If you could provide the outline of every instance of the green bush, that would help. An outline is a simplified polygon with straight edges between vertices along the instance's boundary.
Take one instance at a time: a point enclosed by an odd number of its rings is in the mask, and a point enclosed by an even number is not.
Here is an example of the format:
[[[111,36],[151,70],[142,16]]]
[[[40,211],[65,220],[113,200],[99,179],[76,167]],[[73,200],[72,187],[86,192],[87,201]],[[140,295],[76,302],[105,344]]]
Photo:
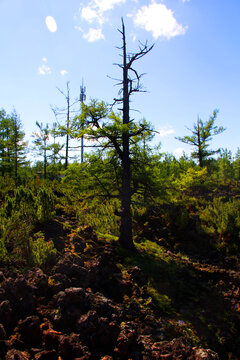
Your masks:
[[[40,189],[35,200],[37,210],[36,213],[38,221],[42,223],[44,223],[52,219],[53,215],[54,215],[55,201],[53,193],[49,190],[51,189],[41,188]]]
[[[2,239],[0,239],[0,261],[5,261],[8,256],[7,250],[5,244],[4,240]]]
[[[89,201],[82,202],[80,207],[77,208],[77,218],[80,226],[85,225],[91,226],[95,230],[102,234],[109,234],[117,236],[119,235],[119,220],[120,218],[115,215],[115,211],[119,208],[119,203],[118,199],[105,200],[97,199],[93,199]]]
[[[149,294],[153,299],[158,307],[158,309],[164,313],[166,313],[171,314],[173,311],[171,300],[166,294],[162,294],[157,291],[154,287],[149,284],[147,288]]]
[[[54,196],[51,190],[46,188],[42,187],[36,192],[22,186],[15,190],[14,196],[6,195],[4,202],[0,210],[0,239],[1,243],[0,248],[0,260],[9,257],[21,262],[27,263],[31,259],[30,237],[35,227],[39,222],[44,223],[50,220],[54,214],[54,204],[55,206]]]
[[[15,186],[14,179],[13,179],[7,174],[4,176],[0,176],[0,197],[4,197],[8,192],[15,188]]]
[[[43,233],[39,232],[40,233],[35,234],[36,239],[35,240],[31,240],[30,244],[32,253],[32,260],[34,264],[41,267],[45,267],[49,265],[53,264],[56,258],[57,252],[52,241],[45,241]]]
[[[25,263],[28,261],[31,251],[30,252],[29,240],[31,232],[34,228],[28,218],[22,218],[19,212],[15,212],[7,219],[1,218],[0,226],[1,232],[1,240],[4,246],[7,251],[6,257],[11,257],[15,260],[19,260]]]
[[[200,213],[201,227],[204,231],[212,236],[215,241],[216,247],[220,250],[224,251],[226,254],[230,254],[240,250],[240,199],[234,199],[227,202],[220,198],[215,198],[212,204],[209,205]]]
[[[1,212],[1,217],[8,218],[10,218],[13,214],[14,213],[18,213],[21,218],[23,218],[34,217],[35,213],[35,200],[33,194],[30,190],[25,188],[21,186],[15,192],[13,197],[6,195],[3,206],[2,205]]]
[[[36,195],[30,190],[21,186],[15,192],[13,197],[6,195],[4,203],[1,209],[1,217],[8,219],[14,214],[19,213],[19,218],[31,220],[32,224],[38,221],[42,223],[49,221],[54,216],[55,199],[53,194],[51,190],[44,187],[42,187],[37,191]]]
[[[207,169],[205,166],[204,168],[200,169],[188,168],[186,172],[186,173],[181,174],[180,179],[177,179],[175,182],[175,186],[180,190],[184,190],[188,189],[192,187],[201,186],[206,182],[208,174]]]

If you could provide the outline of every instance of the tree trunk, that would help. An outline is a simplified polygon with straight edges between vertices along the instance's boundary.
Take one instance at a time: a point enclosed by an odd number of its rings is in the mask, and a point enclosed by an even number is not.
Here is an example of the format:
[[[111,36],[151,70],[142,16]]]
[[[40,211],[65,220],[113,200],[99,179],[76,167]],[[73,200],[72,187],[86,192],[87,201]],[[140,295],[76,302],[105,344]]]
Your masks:
[[[67,87],[67,126],[66,143],[66,147],[65,164],[65,169],[67,169],[68,165],[68,159],[69,143],[69,130],[70,114],[70,100],[69,91],[69,87]]]
[[[123,151],[122,162],[122,183],[121,202],[122,206],[121,213],[121,219],[120,234],[119,241],[122,246],[126,248],[134,248],[132,233],[131,201],[131,175],[130,166],[129,143],[129,132],[125,131],[122,136]],[[126,50],[125,29],[123,21],[122,24],[123,46],[123,124],[129,124],[129,81],[128,77],[127,56]]]
[[[18,157],[17,144],[15,144],[15,153],[14,170],[15,184],[17,187],[18,177]]]
[[[198,157],[199,165],[202,169],[203,165],[203,160],[202,147],[201,149],[202,145],[202,144],[200,132],[200,125],[199,123],[200,121],[198,117],[197,124],[197,136],[198,152]]]
[[[46,179],[46,178],[47,170],[46,172],[47,164],[47,158],[46,149],[44,149],[44,179]]]

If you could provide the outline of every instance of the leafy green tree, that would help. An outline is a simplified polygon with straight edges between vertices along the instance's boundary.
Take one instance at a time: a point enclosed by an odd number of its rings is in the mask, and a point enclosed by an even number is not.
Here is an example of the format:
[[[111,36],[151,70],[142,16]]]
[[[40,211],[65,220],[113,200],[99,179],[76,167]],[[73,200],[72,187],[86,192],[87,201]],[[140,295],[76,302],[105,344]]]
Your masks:
[[[217,160],[217,165],[218,169],[217,173],[218,179],[219,179],[225,182],[225,181],[233,179],[233,175],[232,158],[232,152],[227,149],[220,149],[220,156]]]
[[[85,131],[79,131],[79,137],[86,133],[91,138],[98,141],[103,141],[102,147],[113,146],[121,162],[121,175],[122,179],[120,197],[121,195],[121,209],[119,213],[121,217],[121,221],[119,241],[122,246],[126,248],[134,248],[132,233],[131,198],[131,164],[130,147],[131,139],[146,132],[150,132],[152,130],[147,128],[145,124],[136,124],[130,117],[130,98],[133,93],[140,92],[142,88],[140,83],[141,77],[134,68],[135,62],[143,57],[152,50],[153,46],[148,47],[147,41],[143,46],[140,42],[139,51],[135,53],[128,53],[126,43],[125,26],[122,18],[122,29],[118,31],[122,34],[122,44],[121,51],[122,63],[117,65],[122,69],[122,79],[120,82],[121,88],[119,93],[121,97],[114,99],[114,104],[121,104],[122,117],[115,114],[102,102],[92,101],[89,106],[82,104],[82,114],[78,119],[78,129],[82,129],[82,124],[86,125]]]
[[[27,163],[26,160],[26,156],[27,144],[24,140],[25,133],[22,129],[22,124],[19,116],[14,109],[11,115],[7,115],[5,111],[1,109],[0,114],[0,155],[1,169],[3,176],[6,172],[14,176],[15,182],[17,182],[19,167]]]
[[[12,125],[12,121],[9,115],[8,116],[3,108],[0,112],[0,152],[1,170],[2,176],[6,173],[10,173],[11,171],[11,141],[10,141]]]
[[[113,167],[111,166],[112,169],[111,178],[115,180],[115,184],[120,187],[120,196],[123,204],[123,198],[130,196],[130,201],[132,194],[132,178],[130,178],[129,189],[128,188],[129,193],[125,194],[126,189],[125,188],[126,184],[123,181],[123,175],[119,185],[119,174],[121,179],[121,176],[123,171],[123,134],[127,131],[129,139],[129,166],[132,166],[133,161],[131,151],[131,145],[135,146],[136,136],[142,134],[151,132],[151,129],[147,127],[147,124],[137,123],[131,122],[123,125],[121,117],[113,113],[104,102],[97,102],[96,100],[92,100],[89,105],[82,104],[82,113],[76,120],[75,126],[79,138],[84,132],[86,139],[97,141],[95,147],[105,149],[111,148],[112,152],[111,156],[116,165],[121,165],[115,171],[116,177],[114,177]],[[122,208],[119,212],[122,221],[121,224],[120,235],[119,240],[122,245],[127,248],[132,248],[133,246],[132,237],[128,238],[129,241],[123,240],[122,241],[121,234],[126,231],[125,226],[130,226],[124,221],[126,216],[130,216],[130,223],[131,225],[131,214],[129,208],[129,212],[125,213]],[[103,175],[106,180],[106,174],[100,172],[100,175],[96,175],[95,178],[98,182],[102,184],[102,189],[104,188],[106,196],[109,188],[103,185]],[[83,118],[86,126],[84,130],[80,129]],[[108,166],[112,164],[108,161]],[[100,164],[98,161],[98,167]],[[96,174],[97,171],[93,172]]]
[[[26,157],[27,142],[24,141],[25,134],[23,130],[22,129],[22,124],[20,118],[17,114],[15,110],[14,110],[11,117],[12,121],[12,130],[11,139],[12,148],[13,152],[12,157],[14,165],[14,174],[15,182],[17,182],[19,169],[20,166],[27,164]]]
[[[51,145],[49,143],[50,131],[49,126],[47,123],[44,128],[44,126],[43,123],[36,122],[36,124],[39,130],[33,134],[34,139],[35,138],[33,142],[35,145],[37,149],[38,155],[43,156],[44,180],[45,178],[46,180],[47,159],[48,157],[48,151],[52,150],[51,149]]]
[[[200,167],[204,167],[204,161],[213,155],[219,152],[219,150],[209,150],[209,143],[212,139],[213,136],[220,134],[225,130],[222,126],[219,127],[215,125],[216,118],[217,116],[218,110],[214,110],[213,114],[208,121],[204,122],[199,118],[198,118],[196,123],[193,125],[193,129],[188,129],[192,134],[191,136],[177,137],[175,138],[184,143],[192,146],[196,149],[191,153],[192,159],[197,159]]]
[[[37,150],[38,155],[43,157],[44,179],[46,179],[47,171],[48,160],[50,160],[54,166],[55,164],[56,166],[56,161],[57,159],[61,159],[60,151],[62,150],[63,146],[58,143],[56,143],[56,138],[54,134],[53,138],[53,142],[50,142],[52,133],[55,132],[54,124],[52,131],[47,123],[44,127],[43,123],[36,122],[38,129],[39,130],[34,133],[33,134],[35,147]]]
[[[238,148],[234,158],[234,160],[232,164],[233,167],[234,179],[238,181],[240,180],[240,148]]]
[[[64,157],[61,154],[61,150],[63,149],[64,145],[62,145],[56,141],[57,137],[59,137],[58,123],[54,122],[51,130],[50,131],[51,136],[52,134],[53,139],[53,143],[51,144],[51,148],[52,152],[50,156],[51,163],[55,166],[57,162],[62,161],[60,160]]]

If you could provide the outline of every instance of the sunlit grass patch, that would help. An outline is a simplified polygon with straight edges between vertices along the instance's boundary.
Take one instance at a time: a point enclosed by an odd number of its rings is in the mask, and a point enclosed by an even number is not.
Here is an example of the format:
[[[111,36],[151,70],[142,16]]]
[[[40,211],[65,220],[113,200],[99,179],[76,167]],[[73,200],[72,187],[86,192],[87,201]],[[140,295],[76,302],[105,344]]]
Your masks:
[[[171,300],[166,294],[162,294],[155,289],[150,283],[147,288],[149,294],[153,299],[159,310],[163,312],[168,314],[173,313],[172,301]]]

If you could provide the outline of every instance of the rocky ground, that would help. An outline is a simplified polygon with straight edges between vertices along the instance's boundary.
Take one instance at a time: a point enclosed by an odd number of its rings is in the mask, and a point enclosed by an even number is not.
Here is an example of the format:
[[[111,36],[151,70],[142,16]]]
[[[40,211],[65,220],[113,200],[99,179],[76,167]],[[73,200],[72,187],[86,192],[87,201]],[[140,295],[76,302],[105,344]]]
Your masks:
[[[138,266],[123,268],[120,264],[119,254],[116,245],[97,238],[96,234],[89,228],[85,228],[80,234],[76,232],[61,234],[62,239],[61,252],[57,262],[53,267],[46,270],[35,268],[24,272],[2,268],[0,274],[0,360],[22,360],[33,359],[38,360],[85,359],[125,360],[170,359],[206,360],[222,359],[221,354],[195,345],[191,337],[184,334],[176,337],[167,334],[162,315],[149,293],[147,285],[148,277],[145,271]],[[239,293],[237,283],[239,278],[238,271],[224,270],[219,279],[219,269],[212,267],[211,280],[225,295],[233,306],[237,306]],[[196,273],[201,273],[201,280],[205,275],[209,281],[209,268],[205,265],[197,262],[188,264],[189,260],[185,260],[187,265]],[[234,279],[234,287],[231,293],[227,290],[227,281]],[[168,256],[175,258],[175,254],[169,252]],[[179,258],[180,263],[185,261]]]

